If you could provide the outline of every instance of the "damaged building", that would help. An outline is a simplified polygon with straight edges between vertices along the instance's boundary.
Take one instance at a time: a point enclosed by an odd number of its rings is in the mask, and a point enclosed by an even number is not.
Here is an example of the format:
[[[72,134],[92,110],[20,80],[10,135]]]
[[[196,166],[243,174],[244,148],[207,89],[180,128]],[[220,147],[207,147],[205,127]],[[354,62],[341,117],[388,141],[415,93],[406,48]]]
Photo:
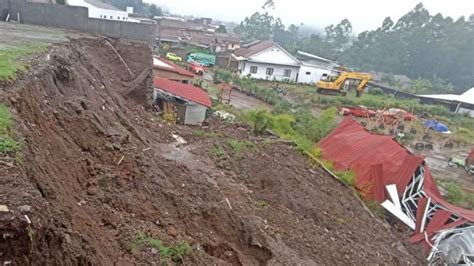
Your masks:
[[[378,135],[369,132],[350,117],[346,117],[335,130],[317,144],[322,150],[322,158],[333,162],[336,171],[342,171],[353,170],[356,174],[355,188],[366,198],[373,199],[410,229],[412,233],[410,242],[419,243],[431,253],[428,258],[431,263],[463,264],[472,265],[474,261],[474,238],[472,238],[474,230],[474,211],[464,209],[449,203],[443,198],[427,165],[422,157],[414,155],[389,136]]]

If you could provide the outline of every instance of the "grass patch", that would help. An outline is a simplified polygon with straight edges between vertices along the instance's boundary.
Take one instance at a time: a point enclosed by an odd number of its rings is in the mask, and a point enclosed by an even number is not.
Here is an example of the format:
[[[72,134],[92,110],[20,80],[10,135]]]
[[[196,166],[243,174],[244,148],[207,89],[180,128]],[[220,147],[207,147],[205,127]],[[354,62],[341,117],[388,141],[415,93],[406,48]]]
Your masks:
[[[11,137],[11,127],[13,123],[13,119],[9,110],[8,107],[3,104],[0,104],[0,153],[5,154],[12,154],[18,152],[21,148],[20,143],[15,140]]]
[[[224,150],[221,146],[214,144],[213,148],[210,150],[210,154],[215,157],[220,158],[221,158],[225,155],[225,151]]]
[[[199,129],[195,131],[194,130],[193,135],[194,135],[198,137],[210,138],[214,138],[220,136],[220,134],[215,132],[208,132],[201,129]]]
[[[350,171],[337,172],[335,173],[339,178],[339,179],[347,185],[352,187],[355,185],[356,179],[356,175],[354,171],[350,170]]]
[[[445,199],[450,203],[454,204],[455,205],[467,208],[472,209],[474,210],[474,195],[471,193],[466,192],[462,190],[461,185],[453,181],[437,180],[437,181],[439,185],[440,186],[445,189],[446,193]]]
[[[372,199],[364,199],[364,197],[359,197],[362,198],[364,203],[367,207],[372,213],[380,218],[384,219],[385,217],[385,211],[384,209],[379,203]]]
[[[256,204],[258,207],[263,209],[268,207],[269,205],[266,201],[262,200],[258,200],[256,203]]]
[[[181,262],[184,256],[191,254],[192,250],[191,246],[185,241],[182,241],[174,245],[170,246],[165,245],[160,239],[154,238],[140,231],[129,243],[128,247],[132,253],[137,252],[140,248],[145,247],[153,248],[157,249],[161,257],[162,258],[176,262]]]
[[[232,150],[235,157],[235,159],[240,160],[242,157],[242,151],[247,148],[254,148],[255,146],[255,144],[253,142],[249,141],[242,141],[235,139],[231,139],[227,141]]]
[[[9,48],[0,50],[0,80],[10,80],[15,78],[18,72],[26,71],[27,67],[27,63],[21,62],[20,58],[42,51],[46,49],[47,45],[43,43],[30,43],[32,44],[21,45],[14,48]]]

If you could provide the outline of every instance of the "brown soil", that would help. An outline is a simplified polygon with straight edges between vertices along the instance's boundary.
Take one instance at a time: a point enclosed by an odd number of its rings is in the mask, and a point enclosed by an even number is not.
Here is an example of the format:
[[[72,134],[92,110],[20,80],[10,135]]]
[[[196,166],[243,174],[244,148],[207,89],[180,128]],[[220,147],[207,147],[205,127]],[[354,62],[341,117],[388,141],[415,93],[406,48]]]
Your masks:
[[[193,248],[192,254],[182,259],[184,264],[214,265],[219,264],[241,265],[388,264],[422,263],[416,249],[403,243],[398,235],[370,216],[355,198],[350,190],[334,180],[320,169],[311,165],[292,148],[284,144],[253,139],[247,127],[212,120],[205,131],[218,134],[196,134],[197,128],[167,125],[138,103],[145,103],[150,95],[151,75],[133,92],[123,97],[119,92],[126,90],[134,78],[151,66],[151,53],[141,45],[112,42],[132,70],[133,78],[103,40],[82,38],[52,47],[49,52],[39,59],[28,74],[14,84],[4,85],[0,97],[12,108],[16,122],[16,131],[23,144],[22,159],[2,158],[0,185],[1,204],[6,204],[12,212],[0,212],[0,261],[11,261],[16,265],[68,265],[155,264],[163,262],[157,251],[145,246],[134,252],[130,250],[131,239],[141,231],[160,239],[168,245],[186,240]],[[238,153],[227,143],[230,138],[249,140],[254,144]],[[32,210],[26,214],[32,224],[19,210],[19,205],[32,205]],[[188,143],[178,145],[172,134],[182,136]],[[223,147],[224,155],[211,152],[215,147]]]

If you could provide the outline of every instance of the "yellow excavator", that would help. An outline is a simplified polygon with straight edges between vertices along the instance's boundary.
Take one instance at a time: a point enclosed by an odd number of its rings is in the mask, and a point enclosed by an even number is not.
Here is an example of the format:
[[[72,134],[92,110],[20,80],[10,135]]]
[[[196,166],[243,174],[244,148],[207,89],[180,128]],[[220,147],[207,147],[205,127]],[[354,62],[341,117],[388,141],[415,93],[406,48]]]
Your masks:
[[[360,97],[364,91],[367,84],[372,78],[371,74],[358,72],[341,71],[337,71],[330,75],[323,75],[320,81],[317,82],[317,92],[324,94],[340,94],[345,96],[350,89],[355,89],[357,97]]]

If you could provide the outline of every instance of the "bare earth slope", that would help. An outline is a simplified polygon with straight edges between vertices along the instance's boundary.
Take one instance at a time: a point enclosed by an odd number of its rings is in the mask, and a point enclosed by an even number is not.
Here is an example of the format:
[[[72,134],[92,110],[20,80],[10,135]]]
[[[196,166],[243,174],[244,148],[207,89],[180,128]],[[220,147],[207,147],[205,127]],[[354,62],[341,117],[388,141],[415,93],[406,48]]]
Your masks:
[[[129,245],[140,231],[161,240],[168,245],[184,240],[192,246],[193,252],[182,259],[185,264],[279,265],[351,264],[397,264],[420,263],[421,259],[413,248],[401,243],[400,238],[371,217],[348,190],[318,168],[312,166],[299,154],[288,145],[253,139],[248,128],[242,125],[230,125],[214,120],[202,132],[194,128],[166,125],[136,103],[146,103],[145,88],[150,88],[151,76],[147,77],[138,89],[124,98],[119,92],[127,89],[134,79],[150,67],[151,54],[146,48],[136,44],[112,43],[133,71],[132,76],[104,40],[84,38],[53,46],[20,81],[3,86],[0,97],[11,106],[15,117],[17,134],[23,141],[22,159],[15,162],[13,167],[1,163],[0,186],[1,201],[13,211],[0,214],[0,261],[12,261],[16,264],[78,265],[145,264],[164,261],[154,249],[144,246],[132,252]],[[246,140],[252,143],[238,152],[229,143],[229,139]],[[27,213],[31,226],[19,211],[19,205],[32,205],[32,210]],[[188,143],[178,144],[172,134],[182,136]]]

